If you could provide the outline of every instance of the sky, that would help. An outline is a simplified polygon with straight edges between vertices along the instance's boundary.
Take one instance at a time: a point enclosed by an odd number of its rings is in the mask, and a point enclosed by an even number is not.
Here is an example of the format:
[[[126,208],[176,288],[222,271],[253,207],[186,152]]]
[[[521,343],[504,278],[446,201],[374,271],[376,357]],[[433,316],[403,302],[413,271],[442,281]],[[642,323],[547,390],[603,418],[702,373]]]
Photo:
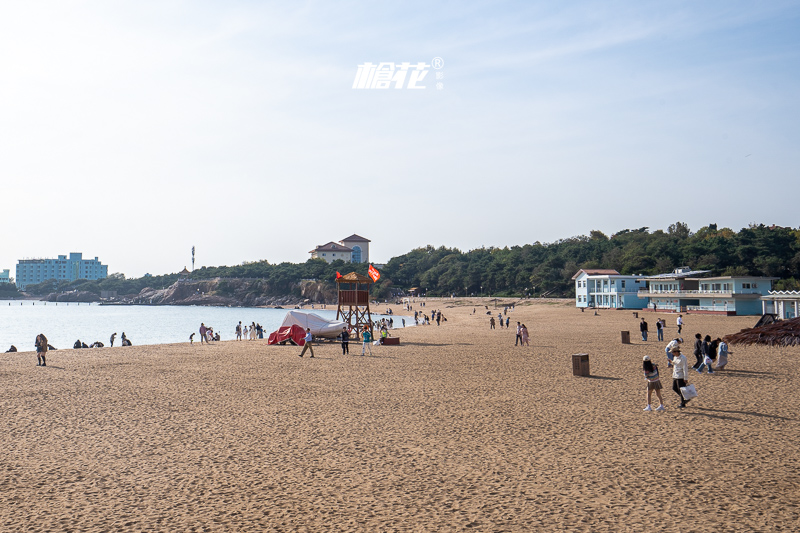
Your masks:
[[[177,272],[191,264],[191,248],[196,247],[196,267],[234,265],[252,261],[303,262],[315,246],[356,234],[371,240],[370,256],[377,263],[427,245],[472,249],[552,242],[597,230],[610,234],[628,228],[664,229],[680,220],[696,230],[711,223],[738,230],[752,223],[798,227],[797,202],[800,185],[800,2],[684,1],[581,1],[337,2],[62,0],[0,3],[0,268],[14,271],[17,261],[80,252],[129,277]],[[424,88],[353,89],[358,67],[366,63],[411,63]]]

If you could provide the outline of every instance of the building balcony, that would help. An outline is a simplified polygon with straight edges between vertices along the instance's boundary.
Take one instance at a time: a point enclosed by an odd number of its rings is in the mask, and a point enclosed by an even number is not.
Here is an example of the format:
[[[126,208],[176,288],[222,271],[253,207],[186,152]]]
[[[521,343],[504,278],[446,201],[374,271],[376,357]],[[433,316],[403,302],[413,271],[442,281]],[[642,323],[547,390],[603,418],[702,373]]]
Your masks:
[[[642,292],[635,289],[626,289],[616,290],[607,289],[609,290],[589,291],[588,294],[591,295],[608,295],[612,294],[621,295],[632,295],[636,296]]]
[[[743,297],[758,298],[763,295],[758,289],[744,289],[736,292],[729,290],[667,290],[643,289],[639,291],[639,297],[643,298],[663,296],[668,297],[705,297],[732,298]]]

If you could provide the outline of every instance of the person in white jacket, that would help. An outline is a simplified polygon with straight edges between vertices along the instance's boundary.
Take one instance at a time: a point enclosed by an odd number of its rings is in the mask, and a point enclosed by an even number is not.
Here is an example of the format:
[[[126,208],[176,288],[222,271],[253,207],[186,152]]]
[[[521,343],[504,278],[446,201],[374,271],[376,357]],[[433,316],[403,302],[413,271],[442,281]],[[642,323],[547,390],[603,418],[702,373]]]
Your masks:
[[[668,359],[668,368],[672,367],[673,357],[672,353],[675,348],[680,348],[680,344],[683,343],[683,339],[680,337],[674,339],[665,347],[665,351]]]
[[[685,408],[688,401],[683,396],[680,389],[687,386],[686,380],[688,376],[688,363],[686,357],[680,352],[680,348],[677,347],[672,349],[673,359],[673,390],[678,394],[681,399],[681,403],[677,406],[680,408]]]

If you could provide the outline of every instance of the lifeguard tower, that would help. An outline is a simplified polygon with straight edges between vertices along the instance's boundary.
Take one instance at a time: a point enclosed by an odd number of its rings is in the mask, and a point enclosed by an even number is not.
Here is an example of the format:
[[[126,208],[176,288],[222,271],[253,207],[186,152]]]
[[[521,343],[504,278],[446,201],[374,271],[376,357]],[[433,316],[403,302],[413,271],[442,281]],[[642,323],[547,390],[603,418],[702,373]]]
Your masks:
[[[338,291],[338,303],[336,319],[344,321],[352,328],[356,328],[356,331],[362,331],[366,325],[372,334],[373,328],[369,304],[369,287],[373,282],[371,278],[352,272],[336,279]]]

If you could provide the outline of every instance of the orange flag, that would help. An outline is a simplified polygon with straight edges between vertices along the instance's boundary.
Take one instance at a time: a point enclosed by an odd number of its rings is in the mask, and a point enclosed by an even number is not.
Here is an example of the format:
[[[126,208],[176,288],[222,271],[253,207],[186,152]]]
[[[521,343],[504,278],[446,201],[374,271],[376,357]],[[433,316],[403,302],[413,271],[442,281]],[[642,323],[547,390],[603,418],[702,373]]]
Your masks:
[[[380,272],[376,269],[370,264],[369,268],[368,269],[368,275],[372,278],[374,282],[377,282],[380,277]]]
[[[342,276],[339,271],[336,271],[336,278],[337,280],[342,277]]]

